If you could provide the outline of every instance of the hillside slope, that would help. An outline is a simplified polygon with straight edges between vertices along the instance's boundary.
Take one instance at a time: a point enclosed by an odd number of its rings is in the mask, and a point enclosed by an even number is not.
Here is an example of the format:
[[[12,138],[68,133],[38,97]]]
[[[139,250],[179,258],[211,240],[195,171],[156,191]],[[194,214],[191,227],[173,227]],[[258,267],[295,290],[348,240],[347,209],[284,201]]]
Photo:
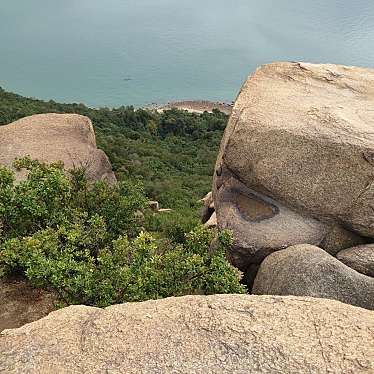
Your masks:
[[[210,189],[211,179],[213,168],[222,134],[228,119],[227,115],[217,111],[213,113],[195,114],[174,110],[167,111],[163,113],[130,107],[122,107],[115,109],[104,108],[98,109],[89,108],[82,104],[65,104],[28,98],[8,92],[0,88],[0,125],[5,125],[26,116],[42,113],[75,113],[87,116],[92,119],[97,137],[98,146],[106,152],[119,179],[141,179],[150,198],[159,200],[162,206],[185,211],[196,211],[197,206],[196,201],[204,195]]]

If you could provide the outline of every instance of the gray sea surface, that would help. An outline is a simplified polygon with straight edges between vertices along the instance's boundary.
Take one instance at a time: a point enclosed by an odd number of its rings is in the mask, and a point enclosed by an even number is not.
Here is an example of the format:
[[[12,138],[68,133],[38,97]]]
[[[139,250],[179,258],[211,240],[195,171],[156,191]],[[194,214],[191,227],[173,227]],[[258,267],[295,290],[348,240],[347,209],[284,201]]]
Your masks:
[[[0,86],[23,95],[66,102],[80,102],[93,106],[143,105],[185,99],[233,100],[246,76],[260,64],[282,60],[295,60],[374,67],[374,3],[369,0],[297,0],[119,0],[0,0]]]

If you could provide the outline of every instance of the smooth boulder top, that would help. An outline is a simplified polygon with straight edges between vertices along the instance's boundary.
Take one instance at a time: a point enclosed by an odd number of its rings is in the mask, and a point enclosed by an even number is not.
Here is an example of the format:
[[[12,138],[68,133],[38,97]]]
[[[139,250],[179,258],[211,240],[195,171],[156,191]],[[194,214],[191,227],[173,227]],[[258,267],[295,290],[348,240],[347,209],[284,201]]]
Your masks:
[[[309,298],[236,295],[219,295],[215,296],[190,296],[138,303],[128,303],[103,309],[81,306],[73,306],[51,313],[48,317],[14,330],[6,330],[0,336],[0,372],[14,373],[222,373],[368,373],[374,370],[374,316],[373,312],[343,304],[335,301]]]
[[[337,258],[343,263],[361,273],[369,276],[374,277],[374,244],[368,244],[346,249],[342,251],[337,254]]]
[[[347,266],[323,250],[313,245],[303,244],[305,245],[296,245],[269,255],[261,264],[254,282],[252,293],[260,295],[278,295],[283,296],[290,295],[334,299],[349,304],[368,309],[374,310],[374,278],[362,274]]]
[[[343,223],[347,227],[365,236],[374,236],[374,216],[372,212],[374,197],[373,173],[374,169],[374,70],[361,68],[333,65],[317,65],[305,63],[280,62],[262,66],[246,81],[237,99],[227,128],[225,132],[216,166],[216,179],[225,168],[247,186],[291,207],[320,219]],[[215,181],[213,188],[216,193],[218,187]],[[219,203],[215,194],[215,206]]]
[[[66,169],[71,169],[75,167],[85,167],[90,180],[105,180],[111,183],[116,180],[108,158],[102,150],[97,149],[94,130],[90,119],[84,116],[73,114],[52,114],[41,114],[23,118],[8,125],[0,126],[0,164],[11,167],[14,160],[28,155],[32,158],[47,162],[63,161]],[[24,173],[17,173],[18,179],[23,179]]]

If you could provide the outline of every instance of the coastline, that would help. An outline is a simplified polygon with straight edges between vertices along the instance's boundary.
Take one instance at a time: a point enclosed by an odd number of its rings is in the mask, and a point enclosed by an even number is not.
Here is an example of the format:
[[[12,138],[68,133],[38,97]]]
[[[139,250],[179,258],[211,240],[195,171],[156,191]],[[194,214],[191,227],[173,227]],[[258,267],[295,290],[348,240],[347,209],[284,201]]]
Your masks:
[[[201,114],[206,111],[210,113],[215,109],[217,109],[225,114],[230,115],[232,111],[233,103],[223,102],[216,102],[205,100],[185,100],[183,101],[177,101],[159,105],[155,104],[155,105],[146,106],[146,109],[158,110],[156,111],[160,112],[164,112],[162,111],[173,109],[173,108],[181,110],[185,110],[191,113],[196,113]]]

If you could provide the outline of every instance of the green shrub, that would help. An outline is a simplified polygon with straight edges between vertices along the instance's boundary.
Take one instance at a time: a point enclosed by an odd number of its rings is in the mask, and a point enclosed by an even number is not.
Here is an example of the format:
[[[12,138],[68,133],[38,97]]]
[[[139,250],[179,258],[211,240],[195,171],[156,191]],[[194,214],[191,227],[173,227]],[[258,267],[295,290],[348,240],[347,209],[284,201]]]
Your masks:
[[[209,249],[215,233],[199,226],[186,235],[182,231],[191,227],[192,223],[159,223],[170,238],[157,238],[143,231],[137,221],[138,211],[144,209],[146,199],[140,184],[122,183],[112,186],[102,182],[89,184],[82,169],[73,170],[69,176],[65,175],[62,163],[48,165],[26,158],[16,162],[16,166],[28,170],[27,179],[16,185],[13,173],[5,168],[0,168],[0,273],[22,273],[36,286],[55,290],[65,304],[83,304],[100,306],[129,301],[137,301],[189,294],[236,293],[244,292],[235,269],[226,260],[225,253],[231,239],[228,233],[222,232],[214,251]]]
[[[181,244],[185,243],[186,238],[185,234],[191,231],[200,224],[200,220],[195,214],[190,211],[183,212],[177,211],[172,211],[167,213],[159,214],[150,212],[146,214],[145,225],[146,230],[160,235],[167,238],[176,243],[180,243]]]
[[[68,228],[42,230],[29,237],[9,240],[3,246],[1,253],[1,263],[9,268],[22,270],[30,281],[36,286],[54,289],[66,304],[79,304],[94,305],[102,307],[118,303],[192,294],[241,293],[245,290],[239,283],[238,275],[225,259],[225,234],[221,237],[220,244],[213,252],[208,251],[213,233],[200,227],[188,234],[185,245],[169,245],[155,240],[150,234],[142,232],[135,240],[130,240],[125,236],[121,236],[109,245],[102,245],[106,230],[104,222],[99,216],[95,216],[86,224],[76,224]]]
[[[107,230],[107,240],[111,240],[124,233],[132,237],[138,234],[139,229],[135,212],[142,209],[146,206],[146,198],[139,183],[122,182],[115,185],[109,185],[104,182],[89,183],[86,178],[84,170],[80,169],[72,170],[67,176],[64,172],[62,163],[46,164],[26,157],[16,161],[14,165],[18,169],[26,169],[28,178],[19,183],[15,183],[14,173],[4,167],[0,167],[0,223],[3,239],[29,235],[45,228],[56,228],[62,225],[89,220],[93,215],[98,215],[104,219]]]

